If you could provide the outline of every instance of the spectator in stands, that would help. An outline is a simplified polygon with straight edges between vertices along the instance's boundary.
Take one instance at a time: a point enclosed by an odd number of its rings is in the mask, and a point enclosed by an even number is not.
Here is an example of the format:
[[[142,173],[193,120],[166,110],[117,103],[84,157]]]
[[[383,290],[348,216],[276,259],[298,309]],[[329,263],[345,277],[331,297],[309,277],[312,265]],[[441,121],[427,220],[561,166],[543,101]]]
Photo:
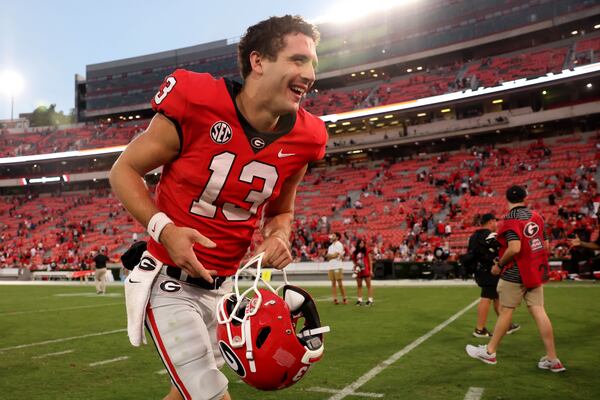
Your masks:
[[[528,193],[524,187],[514,185],[507,189],[506,195],[509,211],[498,231],[498,240],[500,244],[499,259],[492,268],[492,273],[501,276],[497,288],[499,295],[501,310],[490,342],[486,345],[477,346],[467,345],[466,350],[469,356],[488,364],[496,364],[496,351],[502,339],[509,329],[515,308],[525,299],[529,311],[536,323],[546,350],[546,355],[542,357],[538,363],[538,368],[558,372],[566,370],[558,358],[556,352],[552,325],[544,308],[543,282],[547,280],[548,270],[548,239],[544,229],[544,220],[537,212],[529,210],[524,203]]]
[[[477,311],[477,321],[473,336],[481,338],[493,336],[487,329],[486,325],[489,309],[492,303],[497,316],[499,313],[499,300],[496,286],[497,287],[499,276],[491,274],[491,269],[498,254],[498,249],[496,245],[495,233],[497,229],[497,219],[493,214],[488,213],[481,216],[481,228],[474,232],[469,239],[467,257],[469,265],[474,272],[476,282],[481,289],[481,293]],[[510,334],[519,329],[520,326],[512,323],[507,333]]]
[[[343,283],[343,273],[342,262],[345,251],[343,244],[340,242],[341,234],[337,232],[329,236],[331,243],[328,248],[325,258],[328,262],[328,276],[330,280],[332,289],[332,298],[335,305],[339,304],[337,293],[337,288],[338,286],[342,297],[343,304],[347,304],[347,298],[345,289]]]
[[[368,249],[365,240],[359,239],[356,244],[355,250],[352,255],[352,260],[354,264],[354,272],[353,276],[355,276],[357,284],[357,299],[356,306],[363,306],[362,287],[362,281],[364,280],[367,287],[368,295],[368,300],[365,305],[370,307],[373,303],[373,291],[371,281],[373,274],[373,270],[372,268],[373,262],[371,254]]]
[[[93,259],[95,266],[95,277],[96,293],[99,295],[104,295],[106,291],[106,281],[107,263],[109,259],[106,255],[106,248],[102,247],[97,255]]]

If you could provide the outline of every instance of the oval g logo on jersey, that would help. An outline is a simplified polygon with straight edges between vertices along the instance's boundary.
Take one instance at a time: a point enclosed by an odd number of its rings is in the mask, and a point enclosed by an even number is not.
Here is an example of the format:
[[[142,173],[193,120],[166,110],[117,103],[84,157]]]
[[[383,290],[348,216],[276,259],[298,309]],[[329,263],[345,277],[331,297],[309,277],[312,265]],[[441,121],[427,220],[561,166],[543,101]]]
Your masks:
[[[139,266],[139,268],[145,271],[153,271],[156,267],[156,261],[152,258],[146,256],[141,259]]]
[[[174,281],[169,280],[162,282],[160,285],[160,289],[164,291],[169,293],[173,293],[178,291],[181,289],[181,285],[178,282]]]
[[[258,137],[255,137],[251,139],[251,145],[255,148],[260,149],[264,147],[265,146],[265,142],[262,138]]]
[[[224,144],[228,142],[232,137],[232,130],[230,126],[226,122],[222,121],[218,121],[212,125],[210,131],[210,135],[213,141],[218,144]]]
[[[229,346],[228,344],[223,341],[219,341],[219,347],[220,351],[229,367],[235,371],[242,378],[246,376],[246,372],[242,363],[233,350]]]
[[[525,227],[523,231],[524,235],[529,238],[533,237],[538,233],[540,229],[538,225],[534,222],[529,222]]]

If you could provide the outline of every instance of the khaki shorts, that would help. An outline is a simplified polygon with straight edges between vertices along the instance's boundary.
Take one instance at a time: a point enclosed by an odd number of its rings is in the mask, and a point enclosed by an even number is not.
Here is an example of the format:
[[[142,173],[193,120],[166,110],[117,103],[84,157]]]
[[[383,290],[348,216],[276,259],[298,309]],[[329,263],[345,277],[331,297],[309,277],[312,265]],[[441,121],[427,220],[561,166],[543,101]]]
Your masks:
[[[338,280],[342,280],[343,278],[343,269],[341,268],[336,268],[338,269],[333,269],[328,271],[328,276],[330,280],[331,281]]]
[[[499,295],[499,301],[501,306],[509,308],[516,308],[524,298],[527,306],[544,306],[543,290],[542,286],[532,289],[528,289],[522,284],[510,282],[500,279],[497,287],[497,291]]]

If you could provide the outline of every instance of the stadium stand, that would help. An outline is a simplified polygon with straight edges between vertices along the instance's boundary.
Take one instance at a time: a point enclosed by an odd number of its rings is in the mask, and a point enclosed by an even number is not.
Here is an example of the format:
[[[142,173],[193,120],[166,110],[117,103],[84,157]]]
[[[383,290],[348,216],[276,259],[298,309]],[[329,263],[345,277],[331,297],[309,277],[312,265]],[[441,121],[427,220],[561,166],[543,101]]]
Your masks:
[[[552,245],[555,249],[572,229],[591,225],[592,201],[598,201],[598,187],[594,179],[599,153],[596,146],[600,133],[563,136],[547,142],[538,141],[439,154],[428,154],[409,159],[390,161],[381,160],[344,166],[314,168],[300,187],[296,203],[296,231],[294,235],[294,254],[296,259],[320,260],[325,250],[329,232],[343,232],[348,246],[358,237],[365,237],[377,247],[376,253],[381,256],[389,252],[399,259],[422,260],[438,246],[448,247],[454,256],[464,251],[469,236],[475,230],[478,216],[488,212],[502,213],[504,203],[502,195],[507,184],[525,184],[531,189],[530,204],[547,217],[548,230],[553,232]],[[114,257],[123,252],[133,240],[132,235],[142,238],[145,230],[129,216],[106,189],[87,193],[64,193],[60,195],[5,197],[0,202],[2,225],[0,240],[0,267],[5,268],[20,263],[32,270],[74,270],[102,245]],[[451,234],[439,228],[439,224],[450,224]],[[552,205],[549,200],[551,194],[556,199]]]

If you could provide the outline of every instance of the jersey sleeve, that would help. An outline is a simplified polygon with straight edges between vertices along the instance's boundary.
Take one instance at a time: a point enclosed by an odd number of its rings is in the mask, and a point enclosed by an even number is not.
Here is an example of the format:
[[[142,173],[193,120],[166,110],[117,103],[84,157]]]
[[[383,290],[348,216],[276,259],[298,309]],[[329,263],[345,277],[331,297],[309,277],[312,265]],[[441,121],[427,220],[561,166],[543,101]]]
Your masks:
[[[497,232],[499,236],[501,235],[505,238],[507,242],[514,240],[521,240],[521,231],[517,221],[512,219],[502,221]]]
[[[186,94],[186,84],[188,72],[185,70],[179,69],[169,75],[165,78],[158,91],[152,99],[151,102],[152,109],[156,112],[162,114],[171,120],[175,125],[181,137],[181,126],[183,125],[188,101]]]

